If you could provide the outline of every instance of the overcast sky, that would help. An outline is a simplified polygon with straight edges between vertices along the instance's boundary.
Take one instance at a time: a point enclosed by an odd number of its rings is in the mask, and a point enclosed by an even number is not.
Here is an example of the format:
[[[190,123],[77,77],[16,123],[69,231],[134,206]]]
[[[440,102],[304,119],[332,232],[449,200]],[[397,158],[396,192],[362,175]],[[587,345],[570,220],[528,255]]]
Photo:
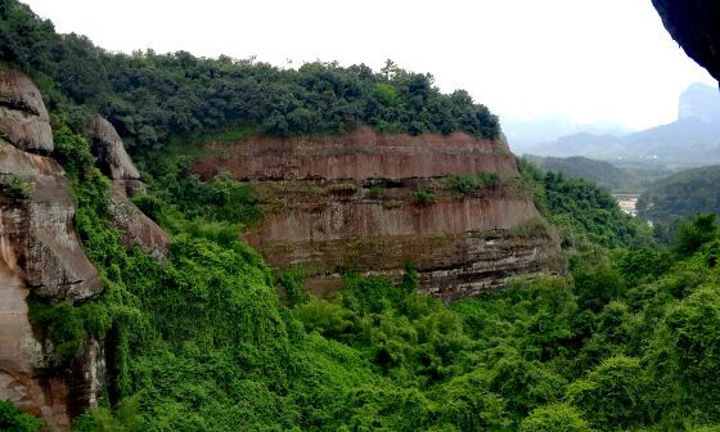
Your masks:
[[[445,0],[441,1],[369,0],[265,0],[243,1],[217,0],[25,0],[39,16],[53,20],[58,31],[85,34],[98,45],[115,52],[151,48],[158,52],[185,50],[199,56],[228,55],[235,58],[253,57],[280,66],[298,67],[304,61],[338,61],[342,64],[364,63],[378,70],[389,57],[406,70],[432,73],[443,93],[462,87],[501,116],[530,117],[561,114],[582,122],[610,121],[641,128],[674,121],[679,94],[692,82],[699,81],[718,86],[706,72],[689,59],[667,33],[649,0]]]

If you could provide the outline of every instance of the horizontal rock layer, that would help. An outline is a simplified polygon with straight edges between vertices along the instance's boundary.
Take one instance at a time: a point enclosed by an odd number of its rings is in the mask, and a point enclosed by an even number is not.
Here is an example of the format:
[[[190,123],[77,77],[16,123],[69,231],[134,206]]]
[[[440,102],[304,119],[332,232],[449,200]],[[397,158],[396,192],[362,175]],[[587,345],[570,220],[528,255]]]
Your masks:
[[[419,136],[378,134],[368,128],[362,128],[341,137],[275,139],[271,138],[248,139],[231,145],[219,144],[210,147],[205,155],[194,161],[193,170],[205,180],[225,171],[238,179],[283,180],[323,179],[327,180],[380,178],[385,179],[424,178],[484,172],[496,172],[511,176],[517,175],[514,157],[505,143],[499,140],[480,140],[466,134],[458,133],[448,136],[425,134]]]
[[[193,164],[194,171],[205,179],[224,172],[251,183],[264,210],[262,223],[246,232],[245,238],[274,268],[305,267],[313,276],[305,283],[311,291],[320,294],[335,290],[341,281],[337,274],[346,271],[392,275],[401,271],[409,261],[420,270],[421,289],[448,302],[500,286],[509,276],[535,273],[549,268],[558,249],[555,236],[542,220],[527,192],[520,186],[514,157],[503,140],[482,140],[460,133],[447,136],[428,134],[418,136],[378,134],[365,127],[344,136],[323,138],[249,139],[237,143],[211,145]],[[494,172],[501,183],[465,195],[450,192],[446,177]]]

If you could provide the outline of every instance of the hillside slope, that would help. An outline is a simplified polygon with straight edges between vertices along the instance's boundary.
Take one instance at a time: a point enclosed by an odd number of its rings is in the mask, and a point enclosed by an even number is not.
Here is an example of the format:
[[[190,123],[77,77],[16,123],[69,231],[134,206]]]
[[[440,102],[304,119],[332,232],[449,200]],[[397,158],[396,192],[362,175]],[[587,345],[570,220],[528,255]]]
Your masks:
[[[720,166],[715,165],[684,171],[673,175],[652,185],[640,198],[638,202],[639,216],[645,219],[655,221],[667,221],[689,217],[698,212],[720,213],[720,191],[717,187],[720,176]]]

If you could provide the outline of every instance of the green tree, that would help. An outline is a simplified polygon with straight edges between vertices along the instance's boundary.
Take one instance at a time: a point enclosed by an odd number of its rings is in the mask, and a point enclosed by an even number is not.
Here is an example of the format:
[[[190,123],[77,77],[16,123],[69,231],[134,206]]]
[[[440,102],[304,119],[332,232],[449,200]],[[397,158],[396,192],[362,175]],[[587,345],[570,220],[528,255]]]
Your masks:
[[[700,214],[695,215],[690,222],[687,222],[682,225],[678,234],[677,243],[675,247],[676,252],[681,256],[690,256],[699,250],[701,246],[717,238],[718,236],[718,227],[716,223],[716,214],[710,213]]]
[[[562,403],[545,406],[535,409],[530,415],[522,421],[520,428],[520,432],[591,432],[592,430],[587,422],[582,417],[580,412],[572,406]]]

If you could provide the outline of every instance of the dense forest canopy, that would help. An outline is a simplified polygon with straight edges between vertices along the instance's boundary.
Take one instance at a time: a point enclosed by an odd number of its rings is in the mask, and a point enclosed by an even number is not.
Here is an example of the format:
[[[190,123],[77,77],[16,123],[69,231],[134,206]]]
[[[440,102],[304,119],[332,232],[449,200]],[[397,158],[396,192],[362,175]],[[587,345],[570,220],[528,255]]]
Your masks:
[[[720,431],[720,337],[720,272],[717,265],[720,231],[712,214],[682,223],[671,249],[657,249],[647,227],[622,213],[607,192],[590,183],[539,169],[520,159],[521,182],[533,191],[537,205],[562,236],[569,274],[512,280],[505,289],[448,306],[416,292],[418,274],[409,264],[402,281],[346,273],[339,297],[332,301],[311,297],[303,289],[303,268],[281,273],[271,271],[254,251],[238,240],[238,230],[260,216],[250,186],[222,177],[204,183],[189,173],[186,158],[165,153],[147,180],[151,190],[135,202],[173,235],[169,259],[163,265],[139,250],[127,251],[107,220],[109,182],[93,165],[83,118],[95,108],[110,117],[139,152],[166,145],[171,137],[230,130],[262,134],[335,133],[362,122],[384,130],[409,132],[462,130],[488,138],[500,133],[496,119],[462,92],[443,97],[432,85],[431,77],[390,68],[378,74],[366,68],[313,63],[294,71],[229,59],[198,59],[186,53],[121,55],[103,52],[82,36],[56,34],[50,22],[39,20],[27,7],[11,0],[0,0],[0,53],[5,63],[29,72],[41,86],[50,106],[57,157],[69,176],[79,205],[75,223],[85,250],[100,272],[106,291],[98,298],[79,305],[46,303],[35,297],[28,299],[33,322],[51,339],[60,362],[76,358],[89,334],[104,341],[108,355],[106,390],[100,406],[75,419],[76,431],[367,431]],[[0,428],[26,432],[39,430],[39,421],[0,400]],[[276,293],[279,286],[288,294],[282,303]]]
[[[52,107],[63,105],[86,105],[98,110],[114,124],[131,150],[139,151],[157,148],[167,143],[169,138],[195,136],[232,129],[238,133],[280,136],[308,134],[340,134],[360,125],[370,125],[382,132],[418,134],[428,132],[447,134],[460,131],[484,138],[497,138],[501,132],[498,120],[484,105],[476,104],[466,91],[458,90],[449,95],[441,94],[430,75],[405,71],[389,60],[381,72],[375,72],[363,64],[343,67],[335,63],[309,62],[296,69],[283,69],[250,59],[237,60],[224,56],[214,59],[196,57],[187,52],[158,54],[150,50],[131,54],[111,53],[95,46],[87,38],[73,34],[58,35],[49,21],[41,20],[26,6],[14,0],[0,0],[0,55],[2,59],[35,76]],[[70,120],[71,126],[81,127],[83,118]]]
[[[718,186],[720,179],[720,166],[709,166],[680,172],[654,184],[642,195],[638,203],[639,214],[642,218],[653,221],[668,222],[689,217],[698,212],[705,212],[720,213],[720,190]]]

